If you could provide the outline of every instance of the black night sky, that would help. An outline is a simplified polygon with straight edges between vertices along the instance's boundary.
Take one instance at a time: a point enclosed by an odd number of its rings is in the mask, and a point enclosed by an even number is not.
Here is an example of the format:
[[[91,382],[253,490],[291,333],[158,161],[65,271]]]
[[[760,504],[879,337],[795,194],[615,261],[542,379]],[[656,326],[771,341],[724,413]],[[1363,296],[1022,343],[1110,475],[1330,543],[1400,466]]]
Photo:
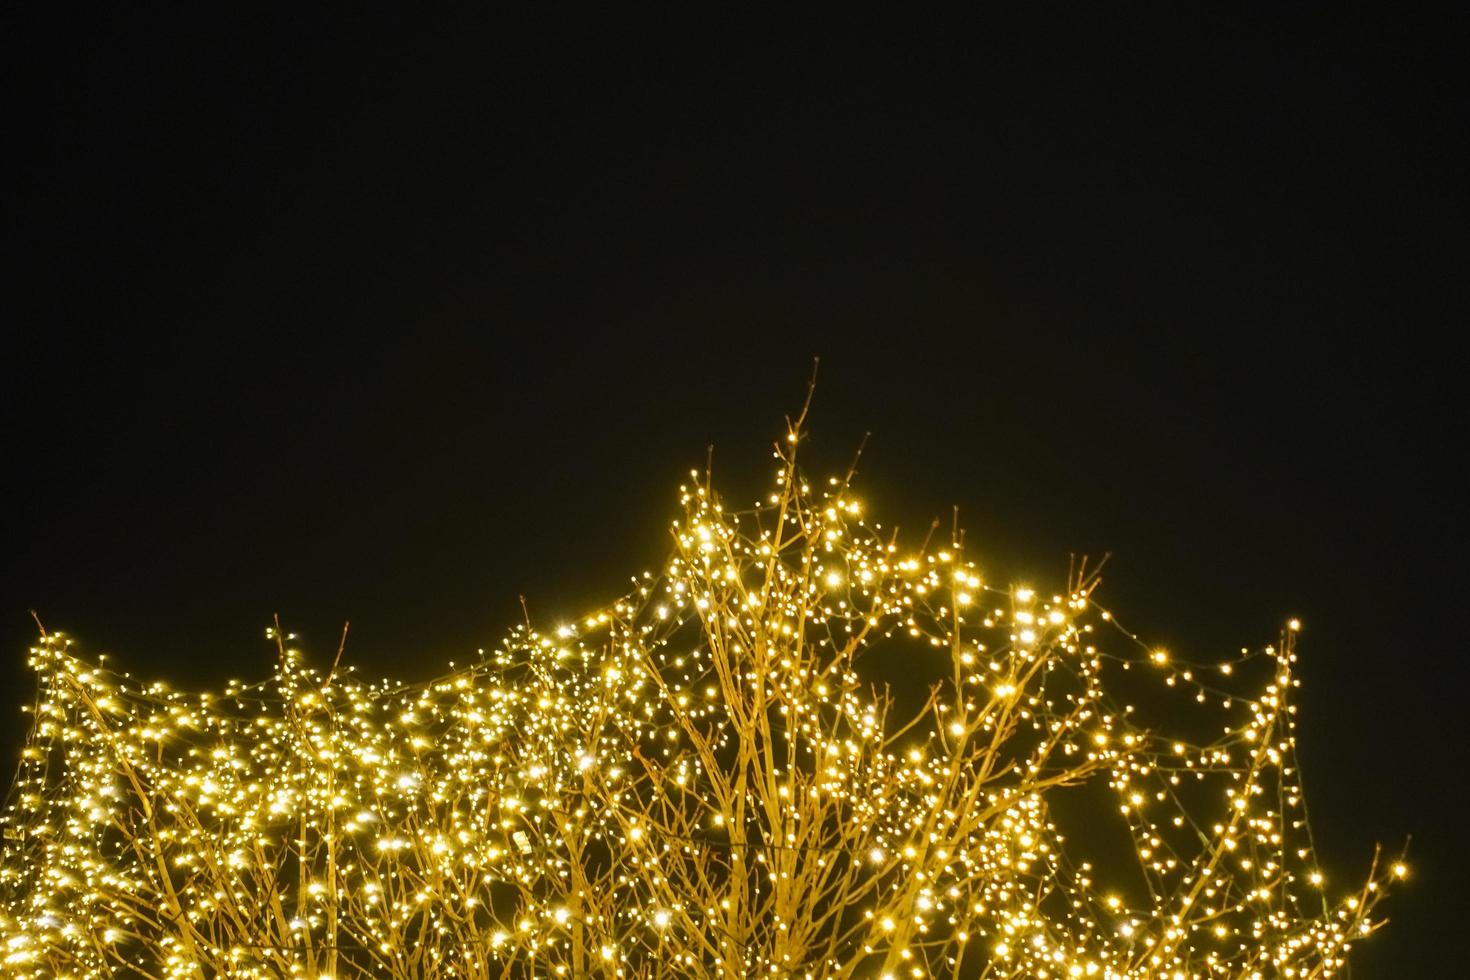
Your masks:
[[[1412,837],[1413,878],[1385,908],[1393,923],[1360,951],[1355,977],[1441,976],[1464,905],[1463,721],[1463,402],[1465,104],[1458,93],[1466,19],[1330,8],[1042,4],[1023,20],[670,10],[638,19],[566,9],[542,20],[216,9],[186,17],[12,8],[0,18],[5,55],[4,576],[0,597],[9,766],[29,688],[24,655],[35,634],[28,610],[139,673],[199,684],[268,673],[273,612],[323,659],[351,619],[349,654],[366,672],[422,679],[492,643],[521,613],[554,622],[621,591],[628,576],[661,560],[680,478],[713,447],[717,483],[749,500],[768,474],[768,448],[821,356],[811,461],[819,473],[843,465],[870,430],[860,481],[870,512],[917,535],[956,504],[983,568],[1009,581],[1061,582],[1071,553],[1113,553],[1104,600],[1148,639],[1204,659],[1272,641],[1287,615],[1304,619],[1302,729],[1308,791],[1330,872],[1344,882],[1365,870],[1372,844]]]

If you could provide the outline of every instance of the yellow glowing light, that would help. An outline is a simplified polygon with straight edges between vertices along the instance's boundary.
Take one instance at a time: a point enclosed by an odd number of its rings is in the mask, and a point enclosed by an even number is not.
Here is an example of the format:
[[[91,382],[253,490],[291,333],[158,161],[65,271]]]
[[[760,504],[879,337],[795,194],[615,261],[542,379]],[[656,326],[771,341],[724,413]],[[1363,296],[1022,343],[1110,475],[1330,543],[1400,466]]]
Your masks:
[[[139,681],[50,634],[31,653],[40,687],[11,802],[1,819],[0,954],[6,975],[28,980],[139,975],[175,980],[317,977],[347,980],[510,976],[873,977],[1324,977],[1340,973],[1350,944],[1372,930],[1386,884],[1409,873],[1399,862],[1336,898],[1325,882],[1305,821],[1294,702],[1298,620],[1288,622],[1280,645],[1243,653],[1212,672],[1139,643],[1096,603],[1096,578],[1053,591],[985,588],[959,534],[933,552],[866,522],[843,477],[810,481],[796,465],[801,419],[775,445],[775,485],[754,509],[728,508],[698,471],[681,490],[670,554],[623,596],[558,626],[519,625],[476,660],[423,683],[367,682],[346,666],[317,669],[288,633],[269,629],[277,667],[267,680],[197,695]],[[1118,836],[1133,843],[1127,866],[1113,867],[1061,832],[1051,817],[1054,795],[1082,782],[1107,788]],[[1142,724],[1133,700],[1183,690],[1207,707],[1211,738],[1188,735],[1191,725]],[[930,697],[923,709],[905,714],[877,683],[899,673]]]

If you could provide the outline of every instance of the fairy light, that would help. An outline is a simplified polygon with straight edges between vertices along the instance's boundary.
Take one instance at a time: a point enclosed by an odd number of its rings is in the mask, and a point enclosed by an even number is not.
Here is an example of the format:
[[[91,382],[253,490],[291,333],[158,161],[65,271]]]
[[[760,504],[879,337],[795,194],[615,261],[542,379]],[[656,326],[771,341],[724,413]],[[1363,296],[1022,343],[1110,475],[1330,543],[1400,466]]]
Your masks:
[[[200,695],[140,681],[48,634],[30,655],[40,689],[2,829],[0,962],[15,977],[303,977],[666,976],[1325,977],[1341,971],[1351,945],[1378,926],[1372,910],[1407,867],[1397,861],[1344,891],[1323,874],[1308,828],[1296,747],[1296,619],[1275,645],[1206,667],[1144,644],[1096,603],[1097,576],[1080,574],[1060,592],[991,586],[958,543],[914,552],[868,521],[846,474],[817,490],[796,465],[802,419],[775,448],[773,489],[754,509],[727,509],[705,473],[682,486],[670,557],[610,604],[566,624],[519,627],[474,663],[423,683],[366,682],[348,667],[322,672],[277,628],[277,668],[268,680]],[[1134,854],[1117,867],[1069,840],[1051,806],[1056,796],[1084,783],[1106,788]],[[934,694],[921,712],[901,718],[873,681],[898,672],[921,678]],[[1146,705],[1179,722],[1141,721],[1139,681],[1154,691]]]

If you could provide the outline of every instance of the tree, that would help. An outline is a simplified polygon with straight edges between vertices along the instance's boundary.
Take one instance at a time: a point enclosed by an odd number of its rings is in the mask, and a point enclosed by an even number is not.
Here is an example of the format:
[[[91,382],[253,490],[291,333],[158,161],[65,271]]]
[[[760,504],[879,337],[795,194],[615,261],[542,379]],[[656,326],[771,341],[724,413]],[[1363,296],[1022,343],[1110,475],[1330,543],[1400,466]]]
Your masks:
[[[1313,848],[1295,753],[1296,623],[1272,646],[1208,668],[1144,648],[1097,603],[1098,574],[1085,566],[1054,594],[984,581],[957,531],[939,546],[908,547],[866,520],[848,474],[814,486],[797,466],[805,409],[776,447],[774,488],[755,509],[727,510],[706,473],[691,473],[667,564],[610,605],[558,630],[521,626],[481,661],[422,684],[365,683],[349,668],[311,669],[277,624],[278,666],[270,680],[209,695],[178,693],[74,656],[65,637],[45,633],[31,658],[40,680],[34,720],[4,824],[3,927],[6,964],[17,976],[596,977],[1325,977],[1340,969],[1351,944],[1374,929],[1373,909],[1402,865],[1375,863],[1361,886],[1330,898]],[[1131,861],[1064,832],[1062,812],[1079,801],[1088,827],[1111,819]],[[914,680],[928,693],[905,708]]]

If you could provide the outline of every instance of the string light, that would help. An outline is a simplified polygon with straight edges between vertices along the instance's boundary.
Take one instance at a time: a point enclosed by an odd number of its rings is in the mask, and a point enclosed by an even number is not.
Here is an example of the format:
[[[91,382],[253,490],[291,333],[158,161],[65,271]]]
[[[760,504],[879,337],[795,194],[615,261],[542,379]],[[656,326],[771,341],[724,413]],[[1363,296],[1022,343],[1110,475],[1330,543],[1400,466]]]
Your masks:
[[[690,474],[669,560],[610,605],[544,633],[526,624],[473,664],[422,684],[366,683],[348,668],[318,671],[277,627],[277,666],[269,681],[198,695],[144,682],[73,653],[70,639],[49,633],[31,653],[39,684],[32,725],[2,824],[0,958],[14,977],[458,977],[525,976],[624,977],[1327,977],[1341,970],[1351,945],[1372,931],[1386,882],[1409,874],[1397,861],[1343,891],[1323,872],[1310,835],[1296,749],[1296,619],[1275,645],[1206,666],[1143,644],[1096,604],[1097,574],[1079,574],[1057,593],[988,583],[956,537],[941,548],[911,550],[867,520],[846,475],[815,489],[796,464],[804,412],[776,448],[774,488],[755,509],[727,511],[706,474]],[[1092,786],[1112,794],[1110,811],[1134,845],[1128,863],[1108,862],[1064,833],[1057,801]],[[921,678],[930,694],[917,709],[902,709],[878,678]]]

